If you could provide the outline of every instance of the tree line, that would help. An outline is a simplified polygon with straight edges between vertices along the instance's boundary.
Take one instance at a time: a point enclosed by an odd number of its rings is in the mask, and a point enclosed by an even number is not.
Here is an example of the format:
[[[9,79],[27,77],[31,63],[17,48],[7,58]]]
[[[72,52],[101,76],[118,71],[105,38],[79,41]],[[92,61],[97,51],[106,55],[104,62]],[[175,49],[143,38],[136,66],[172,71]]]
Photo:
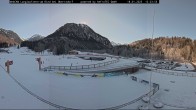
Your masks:
[[[146,50],[148,54],[155,54],[157,55],[153,57],[159,56],[157,57],[168,58],[172,58],[172,56],[174,60],[176,59],[181,60],[185,60],[192,61],[192,60],[196,61],[196,40],[193,40],[189,38],[185,37],[179,37],[173,36],[175,37],[159,37],[152,40],[153,39],[145,39],[138,41],[133,45],[128,45],[134,50],[138,51],[144,49]]]
[[[66,45],[64,45],[61,43],[60,43],[57,45],[54,44],[48,45],[49,44],[41,41],[24,41],[21,43],[21,47],[27,47],[32,50],[36,52],[42,52],[47,49],[49,49],[47,50],[53,53],[53,54],[58,55],[67,53],[65,46]]]
[[[114,46],[113,48],[106,50],[106,52],[112,54],[121,56],[132,57],[140,57],[147,58],[162,59],[181,60],[196,61],[196,41],[186,37],[180,37],[174,36],[172,37],[160,37],[152,39],[145,39],[137,41],[132,44],[128,45],[122,45]],[[47,43],[40,41],[25,41],[21,43],[21,47],[27,47],[37,52],[40,52],[45,50],[48,49],[55,54],[59,55],[62,54],[67,53],[69,50],[74,49],[81,49],[78,47],[74,47],[70,44],[66,44],[62,41],[57,43],[59,44],[49,43],[51,41],[47,41]]]

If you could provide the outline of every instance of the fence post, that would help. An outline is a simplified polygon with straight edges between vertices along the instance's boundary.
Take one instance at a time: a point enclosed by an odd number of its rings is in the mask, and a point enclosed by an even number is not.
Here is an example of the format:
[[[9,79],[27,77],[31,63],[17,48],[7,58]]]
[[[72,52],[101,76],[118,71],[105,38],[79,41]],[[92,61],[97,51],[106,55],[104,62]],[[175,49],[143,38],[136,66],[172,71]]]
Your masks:
[[[153,94],[152,94],[153,96],[155,92],[155,88],[153,88]]]

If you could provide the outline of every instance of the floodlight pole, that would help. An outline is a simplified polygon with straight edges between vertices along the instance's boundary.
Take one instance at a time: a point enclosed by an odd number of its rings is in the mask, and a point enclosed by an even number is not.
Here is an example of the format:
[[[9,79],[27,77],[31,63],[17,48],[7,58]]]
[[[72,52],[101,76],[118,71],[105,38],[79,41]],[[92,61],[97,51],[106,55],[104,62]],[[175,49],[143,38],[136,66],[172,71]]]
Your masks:
[[[152,71],[151,71],[150,76],[150,88],[149,101],[149,106],[151,101],[151,96],[152,84],[151,79],[152,81]],[[154,29],[154,22],[155,14],[155,10],[154,8],[153,21],[153,25],[152,38],[152,45],[151,50],[153,53],[153,43]],[[152,70],[152,60],[151,62],[151,70]],[[152,52],[150,58],[151,56],[151,61],[152,59],[152,55],[153,57]]]

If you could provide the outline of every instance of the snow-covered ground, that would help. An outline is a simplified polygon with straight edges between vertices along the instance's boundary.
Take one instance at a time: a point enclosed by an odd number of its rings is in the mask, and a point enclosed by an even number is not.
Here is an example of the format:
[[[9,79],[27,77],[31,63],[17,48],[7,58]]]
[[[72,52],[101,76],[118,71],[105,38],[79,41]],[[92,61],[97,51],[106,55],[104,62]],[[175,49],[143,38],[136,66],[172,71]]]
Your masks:
[[[34,97],[30,95],[26,92],[11,79],[8,75],[8,74],[3,71],[1,67],[0,72],[1,72],[0,75],[0,109],[25,109],[29,108],[34,109],[54,109],[54,107],[48,105],[38,100]]]
[[[176,67],[174,70],[194,70],[195,68],[189,63],[179,63],[182,65],[180,67]]]
[[[126,76],[106,77],[102,78],[82,77],[68,77],[50,72],[44,72],[38,70],[38,64],[35,58],[39,57],[43,58],[46,65],[48,59],[48,66],[50,62],[51,65],[59,64],[66,65],[75,64],[88,64],[100,62],[101,61],[95,61],[83,60],[79,58],[73,58],[66,59],[71,55],[61,58],[64,56],[42,55],[32,55],[28,53],[35,53],[29,51],[27,54],[25,51],[27,50],[24,48],[18,49],[14,48],[10,48],[11,54],[1,53],[1,60],[0,64],[4,67],[5,61],[9,60],[13,60],[14,64],[10,66],[10,74],[18,80],[22,84],[32,92],[46,100],[59,105],[72,108],[89,109],[106,108],[119,105],[135,99],[140,96],[147,93],[149,87],[136,82],[132,81],[130,77]],[[40,101],[26,92],[12,80],[2,68],[0,70],[0,88],[2,88],[0,92],[1,97],[0,104],[0,109],[7,108],[15,108],[19,109],[23,108],[43,108],[47,109],[52,107]],[[104,60],[107,61],[112,58]],[[21,51],[24,53],[21,55]]]
[[[186,63],[172,62],[168,61],[154,60],[153,61],[149,60],[148,60],[149,62],[148,63],[142,62],[142,63],[146,65],[147,68],[152,68],[156,69],[154,68],[159,69],[171,70],[178,71],[190,71],[195,70],[195,69],[191,63]],[[137,61],[141,61],[143,60],[139,60]],[[177,65],[179,66],[176,66]]]
[[[42,67],[52,66],[50,65],[59,66],[64,66],[85,65],[101,63],[109,61],[114,60],[114,58],[107,57],[105,60],[99,61],[84,60],[73,55],[57,56],[44,52],[45,55],[37,54],[25,48],[16,49],[15,47],[10,48],[11,53],[0,53],[0,64],[3,68],[0,67],[0,109],[13,109],[11,108],[20,109],[53,109],[55,108],[39,100],[20,87],[4,70],[5,66],[5,61],[9,60],[13,60],[13,65],[10,66],[10,74],[20,82],[24,86],[33,93],[42,98],[52,103],[66,107],[80,109],[102,109],[123,104],[130,101],[135,99],[149,92],[149,85],[145,85],[134,81],[127,75],[107,77],[84,77],[66,76],[61,74],[57,74],[53,71],[49,72],[39,71],[38,67],[38,63],[34,58],[41,57],[44,62]],[[132,75],[145,80],[149,81],[150,77],[150,73],[152,72],[152,82],[156,83],[160,85],[160,90],[152,97],[152,101],[157,100],[165,104],[163,109],[177,109],[185,107],[185,108],[190,107],[190,108],[195,107],[196,97],[196,86],[194,85],[196,82],[195,77],[173,76],[145,70],[139,70],[138,72]],[[98,70],[129,66],[133,65],[137,65],[137,60],[143,60],[140,58],[132,58],[126,59],[121,57],[118,62],[104,67],[96,68]],[[122,108],[123,109],[136,109],[139,105],[146,104],[140,100],[140,101]],[[80,72],[79,71],[69,71],[72,72]],[[183,69],[183,67],[179,67],[179,69]],[[196,74],[195,72],[191,72],[192,74]],[[167,71],[173,71],[171,70],[164,70]]]
[[[162,74],[150,71],[142,70],[141,70],[133,75],[139,78],[142,78],[149,81],[150,77],[150,74],[152,74],[152,81],[157,83],[160,85],[160,89],[153,97],[154,100],[158,100],[166,104],[173,106],[188,108],[196,108],[195,101],[196,103],[196,86],[194,85],[196,82],[196,77],[191,77],[177,76]]]

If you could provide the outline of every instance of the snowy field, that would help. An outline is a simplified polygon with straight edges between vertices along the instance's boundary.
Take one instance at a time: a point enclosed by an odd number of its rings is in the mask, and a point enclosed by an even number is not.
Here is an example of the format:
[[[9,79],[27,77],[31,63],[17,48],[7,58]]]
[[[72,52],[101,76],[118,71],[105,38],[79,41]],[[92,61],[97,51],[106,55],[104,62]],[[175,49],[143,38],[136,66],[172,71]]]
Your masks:
[[[5,61],[9,60],[13,60],[13,64],[10,68],[10,74],[16,79],[30,91],[40,97],[55,104],[70,108],[81,109],[102,109],[120,105],[126,103],[139,97],[149,92],[149,85],[142,84],[134,81],[127,75],[107,77],[86,77],[66,76],[61,74],[57,74],[53,71],[49,72],[39,71],[38,67],[38,63],[34,58],[41,57],[44,62],[41,67],[45,67],[53,65],[64,66],[84,65],[101,63],[109,61],[114,60],[114,58],[107,57],[104,61],[98,61],[84,60],[73,55],[58,56],[54,56],[45,52],[44,55],[37,54],[25,48],[15,49],[17,48],[13,47],[9,48],[11,53],[0,53],[0,63],[3,68],[0,68],[0,109],[54,109],[55,107],[49,105],[39,100],[33,96],[28,93],[23,89],[4,71],[5,65]],[[160,85],[160,89],[152,98],[152,104],[156,101],[162,102],[164,105],[163,109],[196,108],[195,104],[196,100],[196,86],[194,85],[196,82],[196,77],[175,76],[171,75],[162,74],[157,72],[153,72],[146,70],[140,70],[131,76],[133,76],[149,81],[150,77],[150,73],[152,73],[152,82],[156,83]],[[103,67],[96,69],[99,70],[104,70],[112,68],[119,68],[126,67],[138,62],[136,61],[142,58],[130,58],[128,59],[119,59],[119,62]],[[121,109],[136,109],[139,105],[146,104],[141,100],[131,105],[129,105]],[[80,72],[80,70],[76,71],[68,71],[71,72]],[[195,72],[191,72],[192,74],[196,74]],[[183,65],[182,68],[178,67],[183,70]],[[151,103],[151,108],[153,108]]]
[[[152,81],[158,83],[160,86],[160,90],[153,96],[153,100],[158,100],[163,103],[169,105],[174,106],[178,108],[184,108],[182,109],[192,108],[196,109],[196,104],[195,106],[196,98],[196,87],[195,85],[196,81],[196,77],[177,76],[162,74],[153,72],[151,71],[141,70],[133,75],[139,78],[142,78],[149,81],[150,77],[150,74],[152,74]],[[196,74],[195,72],[194,74]]]
[[[24,48],[18,49],[13,48],[9,48],[12,53],[9,54],[5,53],[1,53],[1,64],[4,68],[4,62],[8,60],[13,60],[13,64],[10,68],[10,74],[18,80],[22,84],[31,91],[37,95],[49,101],[62,106],[73,108],[88,109],[93,109],[91,108],[97,109],[106,108],[119,105],[135,99],[140,96],[148,92],[149,87],[133,81],[127,76],[121,76],[98,78],[86,77],[80,78],[82,77],[65,77],[67,76],[57,74],[53,72],[44,72],[38,70],[38,63],[34,58],[41,57],[43,59],[47,59],[52,64],[61,64],[70,65],[71,62],[73,65],[80,64],[88,64],[100,62],[101,61],[92,61],[73,58],[66,59],[69,57],[74,57],[72,56],[67,56],[63,58],[63,56],[57,56],[47,55],[43,56],[39,55],[33,55],[33,53],[29,54],[29,52],[24,55],[26,49]],[[0,109],[11,108],[23,109],[28,108],[43,108],[47,109],[52,107],[38,100],[26,92],[12,80],[2,68],[0,70],[0,93],[1,97],[0,102]],[[106,61],[111,60],[111,58],[104,60]],[[44,63],[47,64],[47,60],[44,60]],[[20,55],[22,51],[23,55]]]

